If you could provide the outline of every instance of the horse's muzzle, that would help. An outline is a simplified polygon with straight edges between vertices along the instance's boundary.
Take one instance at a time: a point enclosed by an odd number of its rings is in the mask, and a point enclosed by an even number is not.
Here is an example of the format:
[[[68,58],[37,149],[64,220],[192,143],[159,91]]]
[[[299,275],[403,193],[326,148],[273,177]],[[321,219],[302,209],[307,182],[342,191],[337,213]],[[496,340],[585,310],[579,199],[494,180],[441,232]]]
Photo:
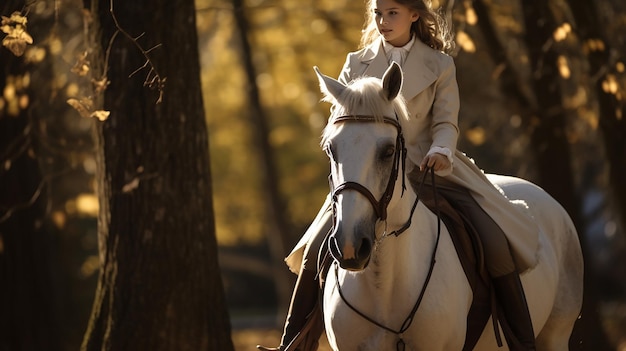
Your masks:
[[[333,257],[339,264],[342,269],[353,271],[359,271],[365,269],[369,263],[371,257],[373,246],[372,240],[365,236],[361,237],[352,244],[338,240],[339,230],[335,228],[328,242],[330,252]]]

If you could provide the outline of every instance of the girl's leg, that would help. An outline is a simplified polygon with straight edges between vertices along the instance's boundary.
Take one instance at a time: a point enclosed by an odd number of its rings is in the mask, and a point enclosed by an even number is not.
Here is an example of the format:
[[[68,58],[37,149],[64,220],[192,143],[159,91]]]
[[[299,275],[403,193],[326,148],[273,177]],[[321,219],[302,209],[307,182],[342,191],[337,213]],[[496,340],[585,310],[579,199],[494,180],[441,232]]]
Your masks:
[[[438,188],[438,192],[448,199],[454,206],[460,208],[470,219],[479,234],[484,250],[487,269],[493,279],[494,289],[505,319],[517,340],[507,339],[510,349],[515,351],[520,350],[535,350],[535,338],[531,320],[525,296],[518,272],[505,235],[503,231],[479,205],[467,190],[455,188],[444,187]]]
[[[332,227],[332,212],[330,206],[324,206],[321,210],[316,219],[309,229],[315,231],[308,243],[305,249],[302,265],[294,288],[281,340],[280,346],[276,348],[268,348],[261,346],[257,346],[260,350],[269,351],[285,351],[289,350],[308,351],[317,349],[317,343],[323,330],[323,326],[314,326],[306,331],[307,335],[299,335],[308,320],[320,316],[313,316],[312,313],[320,313],[315,308],[319,298],[320,287],[317,278],[317,259],[318,253],[326,235]],[[294,342],[297,336],[298,340]]]

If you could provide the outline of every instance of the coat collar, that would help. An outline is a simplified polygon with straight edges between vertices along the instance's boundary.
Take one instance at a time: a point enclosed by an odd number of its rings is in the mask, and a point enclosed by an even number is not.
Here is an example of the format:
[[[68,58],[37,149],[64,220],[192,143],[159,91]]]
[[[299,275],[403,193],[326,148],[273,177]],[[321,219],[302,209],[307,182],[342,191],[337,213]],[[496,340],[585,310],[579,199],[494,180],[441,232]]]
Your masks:
[[[424,55],[428,50],[433,50],[419,40],[415,40],[414,44],[409,52],[402,68],[404,79],[402,89],[402,94],[407,101],[410,100],[429,86],[437,79],[437,75],[426,65]],[[364,76],[371,76],[381,78],[389,65],[383,46],[382,41],[376,41],[365,49],[361,57],[361,61],[368,66],[364,72]]]

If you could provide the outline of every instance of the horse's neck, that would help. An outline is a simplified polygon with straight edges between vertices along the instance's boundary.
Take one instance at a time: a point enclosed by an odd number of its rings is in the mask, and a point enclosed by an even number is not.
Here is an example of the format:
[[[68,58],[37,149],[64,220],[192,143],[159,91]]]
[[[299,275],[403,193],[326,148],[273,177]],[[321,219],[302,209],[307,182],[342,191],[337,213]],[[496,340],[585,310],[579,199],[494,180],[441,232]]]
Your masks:
[[[380,322],[394,328],[399,328],[403,318],[408,314],[415,303],[427,276],[435,240],[433,220],[424,204],[418,204],[417,208],[413,215],[411,226],[397,237],[392,235],[378,241],[370,263],[364,271],[356,273],[345,273],[341,274],[345,291],[348,300],[352,302],[362,312]],[[397,215],[402,215],[404,225],[410,210],[406,211],[399,210],[395,214],[389,213],[389,219]],[[393,230],[397,228],[387,228]]]
[[[397,181],[396,188],[394,191],[393,196],[388,208],[388,213],[387,220],[382,224],[385,225],[388,232],[396,230],[400,228],[406,224],[412,214],[411,212],[417,196],[410,186],[402,192],[401,187],[401,181],[400,176]]]
[[[379,293],[387,293],[391,300],[395,299],[394,292],[415,289],[416,285],[423,283],[429,267],[435,240],[435,228],[431,214],[421,202],[412,215],[410,227],[397,236],[392,235],[378,241],[375,253],[372,258],[372,265],[366,270],[368,277],[369,283],[376,287]],[[406,224],[409,218],[415,198],[414,194],[388,214],[387,233],[395,230]]]

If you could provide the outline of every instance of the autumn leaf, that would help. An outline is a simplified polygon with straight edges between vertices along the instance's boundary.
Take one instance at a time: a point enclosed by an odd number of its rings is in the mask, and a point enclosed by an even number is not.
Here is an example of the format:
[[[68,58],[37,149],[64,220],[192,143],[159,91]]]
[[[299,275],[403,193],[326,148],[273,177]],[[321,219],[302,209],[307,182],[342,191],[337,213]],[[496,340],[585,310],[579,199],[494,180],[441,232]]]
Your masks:
[[[74,98],[67,99],[67,103],[71,106],[76,110],[77,110],[82,117],[88,118],[92,116],[92,114],[91,110],[93,106],[91,99],[87,99],[83,98],[79,100]]]
[[[110,111],[102,110],[97,110],[93,111],[93,103],[92,99],[88,98],[81,98],[80,100],[75,98],[71,98],[67,100],[68,104],[78,111],[81,117],[88,118],[96,118],[101,121],[105,121],[110,115]]]
[[[28,33],[26,29],[27,18],[23,16],[18,12],[15,12],[9,17],[2,16],[1,27],[2,32],[7,33],[6,37],[2,41],[2,45],[9,49],[14,55],[19,56],[23,55],[27,45],[33,43],[33,38]]]
[[[97,110],[90,114],[91,117],[97,118],[101,121],[105,121],[109,116],[110,115],[110,111],[101,110]]]
[[[95,90],[96,94],[98,94],[104,91],[108,85],[109,83],[107,77],[103,77],[103,78],[98,80],[96,79],[92,79],[92,81],[91,81]]]
[[[8,18],[4,16],[2,16],[2,25],[6,24],[11,23],[19,24],[25,27],[27,22],[27,18],[26,17],[21,15],[20,12],[16,11],[12,13],[10,18]]]
[[[88,52],[84,51],[78,58],[71,70],[74,73],[80,76],[85,76],[89,73],[90,69],[90,63],[87,59],[88,55]]]

